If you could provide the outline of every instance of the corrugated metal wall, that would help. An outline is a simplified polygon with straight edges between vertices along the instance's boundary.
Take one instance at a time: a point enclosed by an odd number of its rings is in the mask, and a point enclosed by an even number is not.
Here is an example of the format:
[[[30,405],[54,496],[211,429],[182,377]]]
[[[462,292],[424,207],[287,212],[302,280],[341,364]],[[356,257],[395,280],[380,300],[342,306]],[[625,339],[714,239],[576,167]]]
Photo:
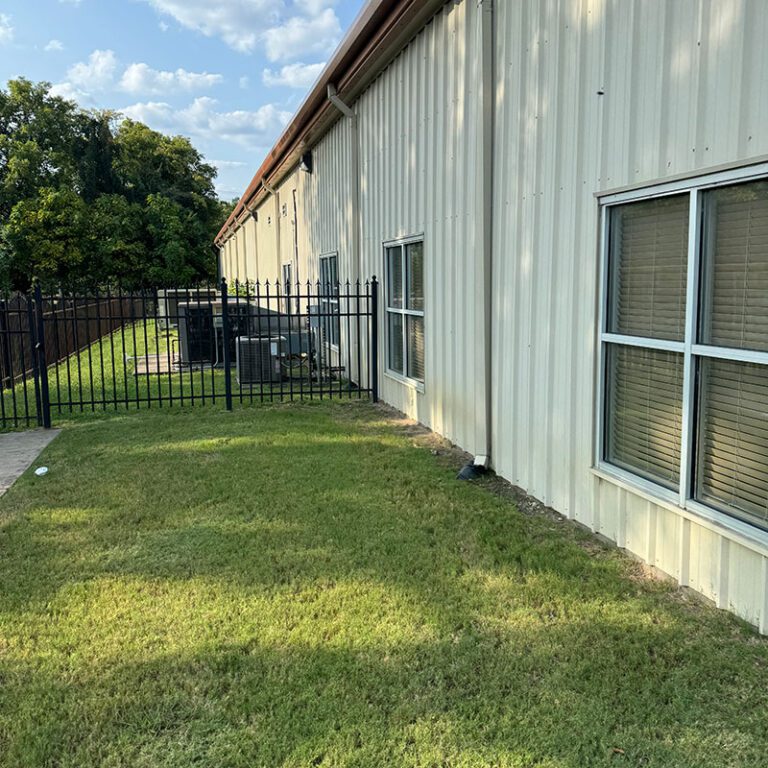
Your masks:
[[[476,171],[479,121],[479,60],[477,48],[477,8],[475,2],[449,3],[359,99],[357,107],[360,122],[362,251],[364,275],[383,275],[383,241],[423,233],[425,250],[425,385],[423,393],[384,375],[382,383],[382,398],[474,453],[482,443],[483,429],[481,343],[477,336],[478,323],[482,323],[482,310],[474,300],[477,278],[475,245],[479,194]]]
[[[766,584],[768,549],[735,541],[696,521],[592,474],[596,335],[598,224],[596,192],[749,159],[768,153],[766,80],[768,17],[763,0],[646,2],[642,0],[530,0],[524,3],[497,3],[497,86],[494,288],[494,458],[497,471],[538,498],[600,532],[768,631]]]
[[[306,248],[309,254],[306,276],[312,281],[318,280],[318,259],[321,254],[338,253],[339,279],[353,281],[358,278],[353,243],[355,225],[360,226],[353,220],[353,207],[351,165],[354,131],[350,120],[341,118],[313,151],[313,174],[301,174],[303,183],[302,190],[306,217],[302,227],[306,233]]]
[[[767,70],[768,13],[762,0],[674,0],[529,0],[496,2],[493,326],[493,460],[497,472],[564,514],[577,519],[768,632],[768,547],[676,509],[593,473],[597,312],[598,192],[768,155],[764,74]],[[423,233],[426,258],[426,380],[424,392],[383,375],[382,398],[475,454],[484,447],[482,384],[482,312],[477,243],[483,204],[478,172],[481,110],[477,2],[464,0],[447,5],[357,101],[359,139],[350,120],[342,118],[314,149],[314,173],[289,176],[281,185],[279,202],[273,196],[262,204],[255,228],[260,279],[280,278],[280,263],[293,257],[291,188],[298,189],[300,279],[317,279],[317,256],[338,250],[341,280],[355,278],[352,164],[354,141],[359,141],[362,278],[383,274],[383,241]],[[231,240],[221,261],[230,265],[238,259]]]

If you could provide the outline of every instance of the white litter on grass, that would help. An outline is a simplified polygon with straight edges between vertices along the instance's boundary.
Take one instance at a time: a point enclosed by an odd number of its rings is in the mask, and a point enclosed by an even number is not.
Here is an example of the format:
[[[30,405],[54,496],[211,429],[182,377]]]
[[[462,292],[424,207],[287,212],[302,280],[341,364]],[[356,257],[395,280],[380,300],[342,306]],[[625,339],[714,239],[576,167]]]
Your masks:
[[[43,466],[38,468],[35,471],[35,475],[39,477],[41,477],[47,474],[48,472],[48,467]]]

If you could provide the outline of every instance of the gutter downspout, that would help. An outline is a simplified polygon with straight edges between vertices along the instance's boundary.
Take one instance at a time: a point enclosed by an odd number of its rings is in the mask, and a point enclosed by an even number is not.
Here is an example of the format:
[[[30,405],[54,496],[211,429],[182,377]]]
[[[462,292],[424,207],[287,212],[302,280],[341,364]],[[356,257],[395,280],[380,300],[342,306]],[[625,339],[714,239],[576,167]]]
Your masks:
[[[484,454],[476,456],[475,465],[486,468],[490,465],[493,441],[493,347],[492,343],[493,325],[493,245],[494,171],[495,159],[494,155],[495,123],[494,84],[495,34],[494,0],[477,0],[479,12],[479,48],[481,59],[481,132],[482,138],[481,161],[481,227],[483,313],[484,401],[485,405],[484,424]]]
[[[361,202],[360,163],[360,149],[359,122],[356,112],[341,99],[334,84],[329,84],[327,88],[327,95],[330,102],[346,117],[350,120],[352,136],[351,140],[350,177],[352,196],[352,227],[353,231],[352,248],[352,263],[356,273],[351,282],[362,281],[361,231],[362,223],[360,219]]]

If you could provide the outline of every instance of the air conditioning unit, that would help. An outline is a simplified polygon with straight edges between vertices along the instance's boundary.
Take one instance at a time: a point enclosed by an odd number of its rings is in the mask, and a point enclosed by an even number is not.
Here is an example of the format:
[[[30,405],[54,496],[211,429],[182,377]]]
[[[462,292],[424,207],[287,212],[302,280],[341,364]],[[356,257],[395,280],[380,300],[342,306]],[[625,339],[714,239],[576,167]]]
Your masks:
[[[240,386],[253,386],[262,384],[280,382],[281,376],[280,355],[282,346],[285,342],[285,338],[281,336],[262,336],[260,337],[238,337],[236,341],[236,358],[237,380]]]
[[[224,360],[224,334],[223,330],[222,301],[209,301],[203,302],[178,303],[180,359],[183,364],[190,364],[194,363],[221,366]],[[248,304],[228,301],[229,329],[229,361],[234,361],[236,354],[236,337],[253,333],[255,326],[252,318],[253,310]]]
[[[190,305],[194,303],[204,305],[216,300],[218,293],[216,289],[210,288],[208,289],[162,289],[157,292],[157,318],[158,328],[162,330],[178,327],[179,323],[179,303]]]

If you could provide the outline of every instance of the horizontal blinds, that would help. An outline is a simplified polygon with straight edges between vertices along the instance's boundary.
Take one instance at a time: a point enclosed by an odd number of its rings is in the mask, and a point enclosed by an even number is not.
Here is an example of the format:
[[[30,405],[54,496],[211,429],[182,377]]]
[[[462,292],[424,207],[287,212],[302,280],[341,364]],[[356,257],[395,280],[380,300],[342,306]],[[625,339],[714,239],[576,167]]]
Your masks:
[[[407,277],[406,307],[411,310],[418,311],[424,311],[424,246],[422,242],[408,244],[406,249]]]
[[[703,342],[714,345],[768,351],[768,182],[758,182],[734,186],[709,192],[706,197],[706,253]]]
[[[609,348],[608,389],[606,420],[606,457],[608,461],[671,487],[679,482],[681,438],[683,375],[683,356],[679,354],[611,344]]]
[[[407,316],[408,369],[408,377],[421,381],[424,381],[425,361],[424,317]]]
[[[612,209],[610,224],[610,251],[611,285],[610,330],[616,333],[660,339],[683,340],[685,332],[685,318],[689,215],[689,196],[685,194],[619,206]]]
[[[403,329],[403,315],[399,313],[387,312],[388,322],[388,364],[390,370],[403,374],[404,370]]]
[[[763,525],[768,524],[768,366],[715,359],[703,359],[701,363],[700,392],[699,447],[697,485],[699,498],[707,502],[713,502],[728,512],[740,514]]]
[[[403,254],[401,246],[391,247],[386,249],[387,266],[387,306],[393,308],[403,308],[403,303],[404,282],[403,267]]]

